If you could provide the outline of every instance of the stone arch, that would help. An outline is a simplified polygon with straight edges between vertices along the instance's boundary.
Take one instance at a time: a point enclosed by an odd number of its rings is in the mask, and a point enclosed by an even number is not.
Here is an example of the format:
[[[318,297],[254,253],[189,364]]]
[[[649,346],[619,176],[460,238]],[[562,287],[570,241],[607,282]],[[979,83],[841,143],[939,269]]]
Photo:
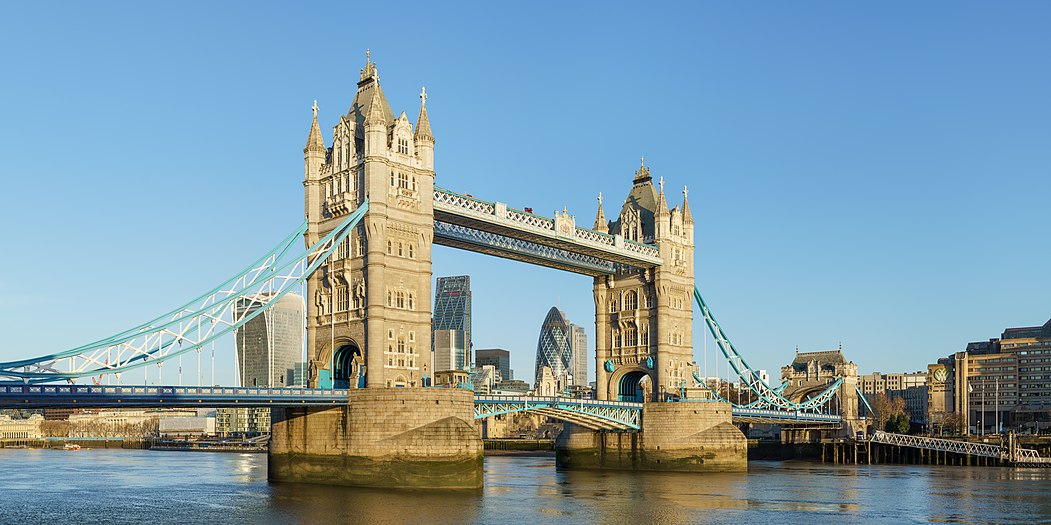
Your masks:
[[[608,383],[608,400],[614,400],[640,402],[652,400],[652,386],[654,382],[651,371],[640,365],[621,367],[612,374]]]
[[[364,385],[359,384],[361,379],[356,359],[363,359],[363,354],[359,345],[352,339],[347,338],[336,342],[332,364],[333,368],[332,375],[334,388],[356,388]],[[358,380],[356,384],[351,384],[351,378]]]

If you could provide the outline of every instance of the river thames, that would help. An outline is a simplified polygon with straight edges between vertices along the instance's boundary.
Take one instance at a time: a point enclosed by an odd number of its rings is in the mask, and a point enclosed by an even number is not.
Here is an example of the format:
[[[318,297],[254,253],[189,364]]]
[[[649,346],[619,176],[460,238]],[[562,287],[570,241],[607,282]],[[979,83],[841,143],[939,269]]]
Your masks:
[[[0,449],[0,524],[70,523],[227,524],[438,523],[823,523],[1051,523],[1051,470],[1015,469],[992,467],[878,466],[825,465],[812,462],[750,462],[748,473],[697,474],[556,471],[553,457],[492,456],[485,459],[485,488],[477,491],[398,491],[266,482],[266,454],[171,452],[131,450],[42,450]]]

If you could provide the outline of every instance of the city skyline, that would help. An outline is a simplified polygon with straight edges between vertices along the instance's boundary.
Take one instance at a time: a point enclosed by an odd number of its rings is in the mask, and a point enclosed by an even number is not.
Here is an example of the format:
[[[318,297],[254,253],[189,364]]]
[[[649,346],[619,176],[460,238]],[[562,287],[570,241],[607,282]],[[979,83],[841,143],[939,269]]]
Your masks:
[[[140,322],[212,286],[301,221],[301,156],[313,99],[318,99],[323,134],[330,139],[332,122],[350,103],[364,49],[371,46],[393,106],[414,108],[420,85],[427,85],[440,185],[544,213],[567,207],[580,224],[591,224],[599,190],[617,208],[642,154],[678,201],[687,185],[697,224],[697,282],[733,341],[757,368],[777,369],[791,361],[793,348],[814,352],[844,344],[844,353],[864,371],[921,371],[927,362],[998,334],[1006,327],[1039,325],[1049,317],[1051,291],[1039,271],[1049,247],[1031,239],[1049,223],[1045,211],[1018,196],[1047,194],[1048,72],[1035,67],[1048,37],[1038,24],[1048,13],[1008,13],[961,6],[948,21],[941,6],[916,6],[909,21],[855,7],[824,12],[773,5],[760,16],[743,8],[707,7],[681,18],[659,11],[631,17],[613,10],[600,16],[614,29],[654,33],[644,41],[619,43],[609,33],[588,46],[565,35],[585,13],[570,8],[565,22],[546,21],[556,38],[526,47],[495,36],[495,26],[476,27],[493,45],[480,46],[468,35],[436,41],[431,56],[420,56],[418,46],[370,29],[338,46],[332,82],[296,78],[316,42],[334,42],[335,22],[284,30],[285,38],[269,42],[270,29],[295,10],[262,13],[256,29],[229,29],[177,13],[158,11],[203,36],[186,47],[169,46],[179,35],[149,23],[126,27],[104,9],[88,9],[44,32],[32,7],[14,6],[10,19],[26,22],[3,32],[11,81],[4,89],[1,170],[9,188],[0,199],[0,220],[9,226],[11,245],[37,253],[55,231],[78,263],[71,273],[62,257],[9,258],[1,263],[0,304],[5,332],[0,359],[8,360],[67,349]],[[438,247],[433,274],[469,273],[475,281],[475,346],[509,348],[514,369],[526,370],[534,355],[535,328],[554,301],[574,320],[593,317],[591,281],[577,276]],[[537,110],[586,121],[570,149],[547,133]],[[268,213],[231,221],[228,202],[266,203]],[[638,85],[659,86],[642,95],[654,101],[625,121],[622,104],[638,99]],[[62,308],[69,293],[92,298],[100,307],[75,312]],[[422,27],[427,16],[455,25],[455,13],[421,11],[408,21]],[[545,97],[543,109],[527,101],[546,90],[555,77],[565,97]],[[230,347],[215,382],[231,384],[235,368]],[[174,237],[192,237],[194,258],[170,249]],[[37,193],[47,180],[48,213],[27,196]],[[538,160],[541,170],[506,162],[526,153]],[[9,39],[38,42],[33,32],[50,35],[48,45],[17,45]],[[210,54],[227,47],[236,34],[248,47]],[[697,336],[693,351],[700,364],[703,342]],[[52,138],[71,129],[76,140]],[[216,21],[235,14],[219,7]],[[623,134],[596,133],[623,126]],[[695,318],[694,335],[705,330]]]

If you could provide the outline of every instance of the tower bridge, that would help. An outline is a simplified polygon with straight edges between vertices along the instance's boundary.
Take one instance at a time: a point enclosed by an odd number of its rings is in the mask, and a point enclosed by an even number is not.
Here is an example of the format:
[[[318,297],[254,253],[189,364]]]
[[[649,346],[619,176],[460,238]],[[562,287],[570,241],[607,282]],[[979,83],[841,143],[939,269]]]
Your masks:
[[[376,64],[367,59],[349,110],[335,121],[330,144],[323,139],[315,102],[304,153],[305,223],[251,265],[212,290],[144,324],[84,346],[36,358],[0,363],[0,378],[20,383],[0,390],[1,404],[65,403],[250,404],[274,405],[270,468],[271,478],[383,486],[413,480],[421,485],[478,486],[481,446],[473,420],[504,413],[529,410],[569,422],[558,448],[562,465],[695,471],[745,468],[745,440],[731,420],[825,425],[850,422],[821,411],[844,388],[838,381],[805,400],[788,398],[760,378],[731,343],[704,302],[694,282],[694,222],[684,186],[681,205],[670,205],[662,176],[656,184],[643,161],[619,210],[607,220],[601,195],[592,228],[580,227],[566,209],[548,217],[435,186],[434,138],[427,112],[427,96],[424,90],[415,126],[403,112],[395,117],[380,86]],[[474,397],[468,390],[425,388],[434,372],[431,351],[431,262],[434,243],[584,275],[592,279],[596,324],[596,400]],[[164,386],[143,392],[74,386],[77,380],[121,374],[185,356],[200,358],[203,349],[235,331],[296,287],[306,287],[308,388],[297,391],[194,391]],[[695,381],[693,302],[726,360],[758,401],[742,407],[704,392],[705,385]],[[306,251],[292,249],[300,235]],[[400,473],[393,478],[379,474],[393,469]],[[672,397],[686,397],[679,403],[662,402]],[[332,409],[334,395],[344,403]],[[645,434],[644,441],[623,436]],[[72,385],[45,386],[60,380]]]

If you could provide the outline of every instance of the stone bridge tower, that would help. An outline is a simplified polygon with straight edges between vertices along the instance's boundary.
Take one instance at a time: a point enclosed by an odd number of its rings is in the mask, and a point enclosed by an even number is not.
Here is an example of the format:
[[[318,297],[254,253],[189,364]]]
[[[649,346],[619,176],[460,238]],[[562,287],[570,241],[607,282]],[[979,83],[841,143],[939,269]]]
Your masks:
[[[308,247],[343,221],[367,196],[370,208],[360,224],[330,258],[307,282],[307,342],[311,387],[371,387],[420,386],[431,373],[431,253],[433,234],[434,141],[427,116],[425,92],[421,92],[421,106],[415,130],[404,113],[395,117],[380,86],[376,64],[369,58],[361,73],[351,108],[334,124],[332,144],[326,147],[318,122],[316,104],[305,152],[305,209],[309,227],[305,240]]]
[[[595,278],[594,287],[596,326],[596,394],[598,399],[642,401],[660,400],[664,393],[675,393],[690,380],[694,366],[692,347],[692,307],[694,280],[694,222],[689,208],[685,188],[682,207],[669,208],[662,178],[658,188],[654,187],[649,169],[643,164],[636,172],[631,189],[616,220],[606,222],[601,197],[594,229],[621,237],[622,242],[657,243],[663,266],[647,269],[618,267],[615,275]]]

